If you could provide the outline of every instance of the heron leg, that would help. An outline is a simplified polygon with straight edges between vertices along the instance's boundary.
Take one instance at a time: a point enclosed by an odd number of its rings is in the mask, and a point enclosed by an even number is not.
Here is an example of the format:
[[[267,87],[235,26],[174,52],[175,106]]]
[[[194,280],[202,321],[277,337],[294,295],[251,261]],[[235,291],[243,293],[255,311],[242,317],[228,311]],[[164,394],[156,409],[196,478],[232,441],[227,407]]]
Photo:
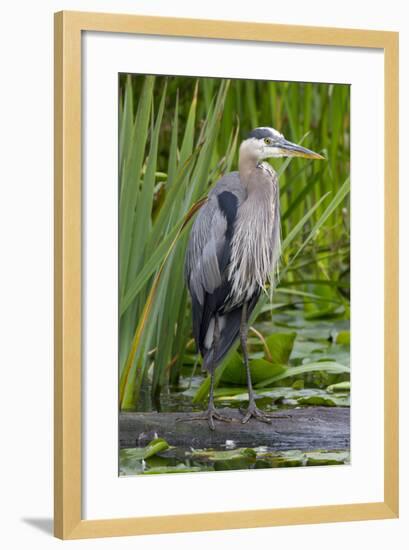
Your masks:
[[[274,414],[264,412],[256,406],[255,394],[252,386],[251,373],[249,365],[247,345],[248,326],[247,313],[247,302],[243,305],[240,328],[240,341],[243,354],[244,362],[246,368],[249,403],[248,408],[242,420],[243,424],[248,422],[252,417],[256,419],[267,423],[271,423],[271,419],[274,418]]]
[[[176,421],[186,421],[207,420],[210,429],[215,430],[214,420],[224,421],[229,422],[233,421],[230,417],[223,415],[216,410],[214,403],[214,372],[211,372],[210,377],[210,388],[208,404],[206,411],[199,413],[194,413],[190,415],[186,415],[182,417],[177,418]]]
[[[223,415],[216,410],[214,403],[214,376],[215,366],[212,366],[210,373],[210,385],[208,405],[207,410],[202,413],[197,413],[178,418],[175,420],[181,421],[207,420],[210,429],[215,431],[215,426],[214,421],[215,419],[220,421],[231,422],[232,418]],[[218,319],[216,315],[215,321],[215,325],[213,339],[213,354],[216,349],[219,337],[219,330]]]

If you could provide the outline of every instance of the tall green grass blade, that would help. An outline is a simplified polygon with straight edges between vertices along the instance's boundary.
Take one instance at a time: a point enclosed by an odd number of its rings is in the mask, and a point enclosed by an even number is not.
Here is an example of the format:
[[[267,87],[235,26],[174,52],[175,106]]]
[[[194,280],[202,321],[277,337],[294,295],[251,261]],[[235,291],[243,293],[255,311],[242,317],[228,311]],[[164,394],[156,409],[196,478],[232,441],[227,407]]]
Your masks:
[[[172,186],[176,178],[177,167],[178,159],[178,127],[179,129],[178,120],[179,114],[178,93],[176,99],[175,109],[173,122],[172,126],[171,143],[170,141],[169,154],[168,169],[166,190],[169,192],[169,190]]]
[[[300,232],[304,227],[305,225],[310,219],[314,213],[320,205],[327,197],[330,193],[327,193],[309,210],[293,228],[290,232],[285,238],[282,244],[282,252],[286,252],[285,251]]]
[[[329,217],[335,210],[345,198],[349,192],[350,188],[350,181],[348,177],[347,179],[339,190],[322,215],[316,223],[307,237],[292,258],[291,263],[295,260],[309,242],[314,238],[318,231]],[[318,204],[320,204],[321,200]]]
[[[132,143],[131,137],[133,126],[133,115],[134,111],[133,102],[133,98],[132,83],[130,75],[127,75],[124,99],[124,103],[120,125],[119,152],[119,165],[122,169],[124,159],[128,157],[129,149]]]
[[[123,377],[120,384],[120,403],[122,404],[128,382],[129,377],[138,349],[139,344],[150,312],[151,311],[156,291],[159,285],[160,277],[165,266],[166,260],[171,253],[177,241],[178,236],[198,209],[203,205],[206,199],[196,202],[189,211],[164,257],[160,268],[156,274],[147,299],[133,339],[131,349],[126,363]]]
[[[119,232],[120,236],[119,241],[120,285],[120,296],[123,295],[126,285],[126,278],[129,263],[134,221],[134,211],[137,201],[143,158],[148,135],[148,129],[151,105],[152,94],[154,82],[154,77],[146,77],[138,107],[132,135],[132,145],[130,152],[122,170],[121,175],[122,181],[121,186],[122,192],[120,197],[119,220],[120,218]]]

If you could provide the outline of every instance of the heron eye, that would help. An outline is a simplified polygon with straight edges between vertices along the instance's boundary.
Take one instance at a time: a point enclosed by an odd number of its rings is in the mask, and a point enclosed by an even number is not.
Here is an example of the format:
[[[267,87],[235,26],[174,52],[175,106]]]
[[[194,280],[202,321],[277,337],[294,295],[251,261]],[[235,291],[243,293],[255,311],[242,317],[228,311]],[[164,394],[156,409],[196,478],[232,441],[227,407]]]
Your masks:
[[[264,140],[265,144],[270,145],[272,144],[272,139],[267,137]]]

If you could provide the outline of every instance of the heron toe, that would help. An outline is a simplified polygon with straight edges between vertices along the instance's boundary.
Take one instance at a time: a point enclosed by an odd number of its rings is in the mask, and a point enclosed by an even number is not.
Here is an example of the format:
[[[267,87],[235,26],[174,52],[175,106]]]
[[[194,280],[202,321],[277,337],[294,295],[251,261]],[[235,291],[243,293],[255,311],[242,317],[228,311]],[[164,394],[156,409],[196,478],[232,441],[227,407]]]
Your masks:
[[[276,415],[273,413],[267,413],[261,410],[254,404],[250,404],[241,422],[244,424],[248,422],[250,418],[254,418],[257,420],[267,423],[272,423],[272,419],[276,418]]]
[[[227,422],[231,422],[233,418],[220,414],[215,408],[211,407],[202,413],[197,413],[177,418],[176,421],[190,421],[203,420],[207,420],[210,429],[215,430],[214,420],[222,421]]]

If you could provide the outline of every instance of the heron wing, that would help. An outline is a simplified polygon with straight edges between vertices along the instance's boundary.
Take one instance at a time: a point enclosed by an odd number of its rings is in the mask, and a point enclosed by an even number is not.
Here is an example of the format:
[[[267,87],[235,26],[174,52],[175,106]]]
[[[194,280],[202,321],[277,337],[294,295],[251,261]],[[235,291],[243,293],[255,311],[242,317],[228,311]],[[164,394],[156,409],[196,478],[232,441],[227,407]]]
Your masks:
[[[230,260],[231,244],[237,212],[246,195],[237,171],[223,177],[209,195],[209,200],[200,210],[192,228],[186,257],[185,270],[186,278],[192,301],[193,331],[197,346],[204,357],[212,343],[211,333],[215,315],[220,314],[223,305],[231,289],[231,285],[227,278],[227,268]],[[237,336],[240,323],[240,312],[238,307],[236,312],[229,312],[231,319],[221,319],[219,347],[228,350]],[[235,329],[231,331],[234,324]]]

